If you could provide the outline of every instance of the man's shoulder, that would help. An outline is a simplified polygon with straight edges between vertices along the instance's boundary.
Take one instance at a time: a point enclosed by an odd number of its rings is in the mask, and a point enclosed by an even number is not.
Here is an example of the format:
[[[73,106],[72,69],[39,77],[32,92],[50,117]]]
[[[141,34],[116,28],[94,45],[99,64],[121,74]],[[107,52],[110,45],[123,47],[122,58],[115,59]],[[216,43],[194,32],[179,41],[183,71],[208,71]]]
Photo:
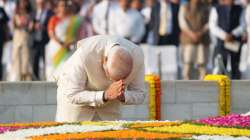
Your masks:
[[[120,36],[114,35],[97,35],[95,36],[89,37],[85,39],[79,40],[77,43],[77,49],[83,49],[90,50],[96,48],[105,47],[109,45],[119,44],[123,46],[124,47],[129,48],[131,50],[135,49],[136,51],[141,49],[140,47],[128,40]]]
[[[82,46],[86,46],[91,47],[89,46],[94,46],[94,44],[98,43],[96,42],[100,42],[100,41],[105,39],[106,37],[103,35],[95,35],[97,36],[93,36],[86,38],[83,39],[78,41],[77,44],[77,49],[82,48]]]
[[[92,36],[78,41],[77,44],[83,44],[89,42],[93,42],[91,43],[96,42],[101,42],[116,41],[123,40],[123,38],[119,36],[115,35],[94,35],[96,36]]]
[[[144,58],[144,54],[142,48],[138,46],[137,45],[134,49],[133,47],[132,54],[136,56],[136,58]]]

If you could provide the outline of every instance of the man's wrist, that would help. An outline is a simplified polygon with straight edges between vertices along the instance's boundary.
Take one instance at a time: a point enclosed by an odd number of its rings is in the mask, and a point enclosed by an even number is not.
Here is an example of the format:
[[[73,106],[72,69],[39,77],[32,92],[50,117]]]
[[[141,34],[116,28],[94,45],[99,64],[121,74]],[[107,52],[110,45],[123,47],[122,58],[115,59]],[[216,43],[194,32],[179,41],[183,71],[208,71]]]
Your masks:
[[[107,102],[107,99],[105,97],[105,90],[103,93],[103,102]]]

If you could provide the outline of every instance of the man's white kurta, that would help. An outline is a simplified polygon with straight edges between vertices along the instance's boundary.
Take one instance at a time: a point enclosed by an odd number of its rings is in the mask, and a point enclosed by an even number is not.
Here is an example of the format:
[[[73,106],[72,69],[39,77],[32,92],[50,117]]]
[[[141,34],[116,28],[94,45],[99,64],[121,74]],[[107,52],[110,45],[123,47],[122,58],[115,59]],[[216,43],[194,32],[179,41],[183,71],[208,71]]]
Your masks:
[[[65,121],[69,122],[78,121],[92,120],[96,114],[103,120],[118,120],[120,116],[120,106],[121,104],[119,100],[104,103],[102,98],[104,92],[112,82],[107,78],[103,69],[102,60],[103,56],[107,56],[110,48],[117,44],[125,48],[131,55],[133,59],[133,67],[132,71],[128,77],[125,81],[127,88],[125,92],[125,104],[138,104],[142,103],[145,97],[144,76],[144,58],[143,54],[142,49],[129,41],[122,38],[113,36],[99,35],[82,40],[77,43],[78,50],[69,58],[56,77],[58,86],[57,93],[57,108],[56,121]]]

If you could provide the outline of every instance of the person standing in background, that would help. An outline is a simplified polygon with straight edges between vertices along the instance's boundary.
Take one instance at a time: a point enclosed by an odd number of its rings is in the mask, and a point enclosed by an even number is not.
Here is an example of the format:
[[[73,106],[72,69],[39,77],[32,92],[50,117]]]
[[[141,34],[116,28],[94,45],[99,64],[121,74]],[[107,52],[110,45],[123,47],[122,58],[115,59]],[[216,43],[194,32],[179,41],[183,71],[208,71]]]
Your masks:
[[[51,81],[53,80],[51,76],[61,67],[71,54],[73,49],[72,44],[74,44],[77,39],[78,34],[80,25],[81,25],[81,18],[77,15],[75,15],[73,10],[72,9],[73,4],[72,1],[66,0],[57,0],[56,14],[50,18],[48,25],[48,31],[50,39],[49,43],[46,47],[46,80]]]
[[[30,65],[29,46],[30,36],[29,32],[31,29],[29,25],[30,25],[31,19],[30,12],[31,14],[31,6],[29,0],[18,0],[16,4],[16,8],[15,13],[13,19],[14,27],[13,44],[12,55],[12,59],[11,74],[10,72],[11,77],[10,80],[12,81],[27,80],[31,80],[32,78],[31,70]]]
[[[110,29],[109,28],[110,20],[110,16],[113,11],[117,8],[117,3],[113,0],[103,0],[100,2],[95,6],[94,5],[93,13],[93,17],[92,22],[94,30],[95,33],[101,35],[109,34]]]
[[[0,29],[0,37],[1,35],[0,42],[0,80],[2,80],[3,76],[3,67],[2,62],[3,50],[4,44],[6,41],[8,37],[8,23],[9,19],[4,9],[0,7],[0,26],[1,24]]]
[[[16,6],[16,4],[14,0],[0,0],[0,7],[2,7],[5,11],[5,12],[7,15],[9,19],[8,24],[9,32],[9,34],[12,38],[13,32],[13,23],[12,18],[13,20],[14,13]]]
[[[57,8],[53,8],[56,6],[56,1],[52,0],[47,0],[46,4],[46,8],[50,11],[54,13],[57,11],[55,9]]]
[[[0,7],[2,7],[5,11],[5,12],[9,18],[13,17],[14,15],[14,11],[16,7],[15,1],[13,0],[0,0]]]
[[[80,40],[87,37],[95,35],[94,34],[93,27],[91,21],[92,23],[92,16],[93,8],[95,3],[94,0],[93,1],[79,0],[72,0],[73,7],[70,9],[73,9],[73,13],[76,15],[80,16],[81,20],[81,23],[78,35],[77,40]]]
[[[40,58],[42,58],[42,62],[44,67],[45,65],[45,45],[48,43],[49,39],[47,31],[47,28],[48,22],[50,18],[53,14],[52,11],[48,10],[46,7],[46,0],[36,0],[36,9],[34,13],[32,15],[32,19],[33,21],[31,27],[32,25],[33,37],[33,44],[31,50],[31,54],[33,65],[33,71],[35,78],[35,80],[41,80],[40,72],[39,67]]]
[[[115,10],[116,11],[111,13],[110,26],[110,34],[113,35],[117,35],[125,38],[133,42],[134,43],[139,44],[141,41],[144,35],[145,31],[145,26],[143,16],[138,11],[131,8],[130,9],[131,0],[119,0],[119,7]]]
[[[151,15],[151,19],[149,25],[149,30],[150,30],[147,42],[152,45],[173,45],[178,46],[179,44],[179,37],[180,31],[178,18],[179,8],[180,7],[179,0],[158,0],[160,1],[156,1],[152,9]]]
[[[89,18],[90,19],[92,18],[93,14],[93,10],[96,3],[97,3],[96,0],[78,0],[79,6],[80,6],[79,12],[80,16]],[[77,1],[77,0],[74,0],[76,1]]]
[[[45,60],[46,66],[46,80],[51,80],[50,78],[53,72],[55,71],[56,67],[53,62],[53,59],[57,52],[61,48],[65,48],[67,51],[67,44],[66,44],[60,40],[59,36],[56,33],[56,31],[60,32],[61,29],[58,26],[60,22],[69,17],[69,14],[68,9],[69,11],[67,0],[58,0],[56,4],[55,15],[53,16],[49,19],[48,28],[47,28],[50,40],[45,49],[46,56]],[[65,50],[64,52],[66,52]]]
[[[142,43],[147,43],[147,41],[149,30],[149,24],[151,20],[151,15],[152,9],[154,5],[156,2],[156,0],[147,0],[145,1],[145,5],[144,7],[141,11],[142,16],[143,14],[144,19],[145,29],[145,33],[143,38]]]
[[[247,3],[246,9],[245,11],[245,15],[244,17],[246,25],[247,37],[248,55],[247,62],[247,67],[246,74],[248,75],[246,75],[249,80],[250,76],[250,0],[248,0]]]
[[[211,10],[209,18],[209,28],[212,35],[216,36],[217,40],[217,44],[215,48],[214,57],[214,58],[218,56],[216,55],[221,55],[224,63],[225,67],[227,66],[228,59],[230,56],[231,66],[231,78],[234,79],[239,79],[241,78],[241,74],[239,68],[241,52],[241,36],[243,31],[241,22],[242,20],[242,16],[243,10],[241,6],[234,4],[234,0],[222,0],[220,4],[213,8]]]
[[[245,17],[247,29],[248,37],[248,46],[250,49],[250,0],[248,0],[248,4],[246,8]]]
[[[145,21],[149,19],[146,19],[145,15],[142,14],[146,14],[146,13],[142,13],[143,7],[144,7],[144,3],[143,0],[132,0],[130,6],[130,8],[138,11],[143,17],[144,20],[145,32],[141,41],[141,43],[146,43],[145,39],[147,35],[148,23],[149,22]],[[145,12],[145,10],[143,11]]]
[[[206,73],[206,63],[208,58],[208,54],[210,41],[208,29],[208,25],[209,9],[208,5],[199,0],[190,0],[189,2],[181,7],[179,15],[179,20],[181,31],[181,37],[180,37],[182,49],[183,60],[184,64],[183,71],[183,79],[185,80],[189,80],[191,76],[190,70],[192,69],[194,63],[198,65],[199,77],[201,81],[204,77]]]

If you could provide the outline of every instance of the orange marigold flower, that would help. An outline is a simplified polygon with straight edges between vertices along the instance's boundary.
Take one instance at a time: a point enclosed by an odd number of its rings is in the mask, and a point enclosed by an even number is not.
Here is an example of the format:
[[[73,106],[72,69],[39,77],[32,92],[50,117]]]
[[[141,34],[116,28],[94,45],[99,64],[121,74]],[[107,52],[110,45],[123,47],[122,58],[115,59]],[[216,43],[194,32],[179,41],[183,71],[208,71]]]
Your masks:
[[[118,131],[113,131],[95,132],[87,132],[81,133],[63,134],[49,135],[43,136],[39,136],[31,137],[32,140],[58,140],[77,139],[85,139],[89,138],[91,139],[108,138],[114,138],[125,139],[132,138],[136,139],[140,138],[149,139],[157,139],[182,138],[186,138],[191,137],[191,135],[185,134],[167,134],[162,133],[148,132],[133,130],[116,130]]]

